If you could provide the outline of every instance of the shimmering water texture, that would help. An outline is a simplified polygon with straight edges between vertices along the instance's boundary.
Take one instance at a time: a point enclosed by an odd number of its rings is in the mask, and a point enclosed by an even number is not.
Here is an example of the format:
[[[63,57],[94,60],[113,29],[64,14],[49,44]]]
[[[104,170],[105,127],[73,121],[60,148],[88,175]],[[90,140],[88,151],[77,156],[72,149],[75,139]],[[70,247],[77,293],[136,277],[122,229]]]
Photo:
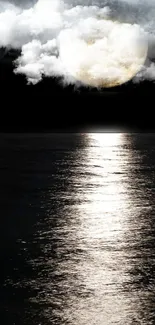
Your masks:
[[[88,133],[86,134],[16,135],[8,135],[1,138],[1,150],[0,171],[2,179],[0,187],[4,189],[1,195],[1,214],[4,210],[2,221],[4,229],[1,239],[3,246],[1,250],[1,257],[5,259],[3,280],[1,286],[2,305],[5,318],[4,324],[81,325],[136,325],[155,325],[155,212],[155,202],[154,198],[155,186],[155,134],[146,134]]]

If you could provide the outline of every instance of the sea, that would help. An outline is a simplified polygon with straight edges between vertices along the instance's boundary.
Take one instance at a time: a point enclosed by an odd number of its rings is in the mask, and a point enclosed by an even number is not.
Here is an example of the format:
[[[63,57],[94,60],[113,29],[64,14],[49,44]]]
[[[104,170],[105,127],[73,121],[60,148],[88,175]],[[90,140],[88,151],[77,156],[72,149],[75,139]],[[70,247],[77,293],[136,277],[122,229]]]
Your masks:
[[[95,132],[91,133],[11,134],[0,134],[0,316],[0,324],[6,325],[155,325],[155,134]]]

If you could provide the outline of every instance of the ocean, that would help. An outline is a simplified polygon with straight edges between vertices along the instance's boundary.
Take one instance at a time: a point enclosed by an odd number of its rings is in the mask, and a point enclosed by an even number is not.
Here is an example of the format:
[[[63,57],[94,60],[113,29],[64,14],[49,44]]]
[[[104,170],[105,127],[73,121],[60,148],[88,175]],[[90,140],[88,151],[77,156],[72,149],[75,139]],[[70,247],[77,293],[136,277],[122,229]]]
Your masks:
[[[0,141],[0,285],[0,297],[1,325],[12,325],[136,325],[150,325],[155,324],[155,170],[155,134],[123,133],[93,133],[63,134],[0,134]]]

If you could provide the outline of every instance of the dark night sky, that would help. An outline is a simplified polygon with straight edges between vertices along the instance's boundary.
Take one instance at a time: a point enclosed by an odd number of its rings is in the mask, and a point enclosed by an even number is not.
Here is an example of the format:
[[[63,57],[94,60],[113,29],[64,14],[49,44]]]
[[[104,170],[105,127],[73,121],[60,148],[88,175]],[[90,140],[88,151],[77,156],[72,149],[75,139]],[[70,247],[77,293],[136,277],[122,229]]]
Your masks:
[[[83,88],[76,90],[71,86],[63,88],[58,80],[50,79],[46,78],[40,83],[35,86],[27,86],[25,77],[21,76],[15,76],[13,72],[12,60],[16,57],[15,56],[5,56],[0,62],[0,77],[1,99],[1,111],[0,128],[1,132],[6,131],[41,131],[64,130],[86,130],[91,128],[96,129],[103,129],[107,128],[129,130],[155,130],[155,124],[153,115],[154,107],[155,84],[146,82],[135,86],[131,82],[121,87],[99,91],[95,89],[91,89]]]

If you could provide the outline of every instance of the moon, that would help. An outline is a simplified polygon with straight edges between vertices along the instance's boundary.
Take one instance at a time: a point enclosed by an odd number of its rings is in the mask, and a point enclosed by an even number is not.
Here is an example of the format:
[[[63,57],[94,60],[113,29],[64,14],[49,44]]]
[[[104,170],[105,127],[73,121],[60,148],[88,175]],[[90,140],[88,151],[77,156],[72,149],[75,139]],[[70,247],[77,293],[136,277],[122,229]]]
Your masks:
[[[95,19],[81,27],[82,31],[80,35],[76,30],[70,32],[70,37],[65,39],[65,51],[67,47],[69,50],[63,56],[63,48],[61,52],[63,61],[66,57],[65,65],[68,72],[75,80],[86,86],[101,88],[109,88],[121,85],[131,80],[141,70],[145,63],[148,50],[148,43],[143,31],[139,25],[126,23],[121,23],[118,21],[113,21],[109,19]]]
[[[75,78],[81,82],[82,84],[87,85],[93,87],[106,88],[110,88],[114,87],[119,86],[133,79],[136,75],[142,68],[144,66],[147,55],[147,47],[143,47],[145,48],[138,48],[131,60],[130,63],[126,62],[119,60],[121,61],[117,64],[117,68],[115,68],[115,64],[108,67],[109,71],[110,74],[104,77],[104,69],[108,69],[107,68],[104,64],[104,60],[101,64],[100,62],[100,66],[101,72],[103,69],[103,77],[101,76],[99,77],[94,74],[94,76],[90,70],[88,65],[85,69],[85,67],[81,67],[77,73],[75,74]],[[110,73],[111,71],[117,69],[118,73],[114,74]],[[96,62],[97,60],[98,53],[95,53],[96,58]],[[136,65],[135,63],[136,60]]]

